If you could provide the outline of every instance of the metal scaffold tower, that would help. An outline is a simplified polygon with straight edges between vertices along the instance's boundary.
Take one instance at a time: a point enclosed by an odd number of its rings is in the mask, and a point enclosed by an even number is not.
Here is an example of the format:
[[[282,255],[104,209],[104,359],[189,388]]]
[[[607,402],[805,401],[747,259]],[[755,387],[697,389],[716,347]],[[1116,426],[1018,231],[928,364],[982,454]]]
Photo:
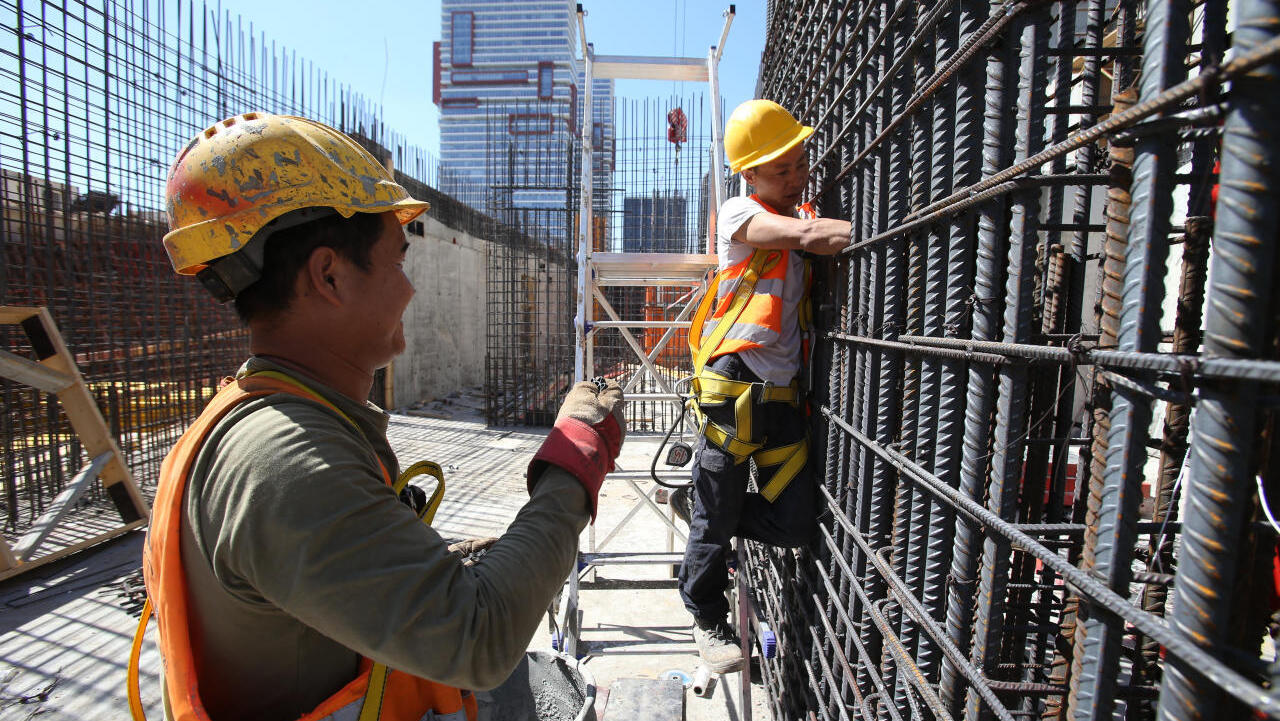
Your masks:
[[[577,302],[575,319],[574,379],[585,380],[602,375],[618,380],[626,392],[630,430],[663,431],[683,417],[684,403],[677,386],[691,372],[686,343],[693,303],[705,286],[707,272],[716,266],[714,220],[726,194],[718,68],[736,9],[730,4],[718,43],[709,47],[706,58],[597,55],[588,40],[582,5],[578,5],[578,27],[584,55],[586,107],[592,107],[592,80],[602,78],[708,83],[709,107],[704,113],[691,106],[689,113],[709,124],[709,133],[686,132],[686,124],[693,126],[683,107],[666,107],[666,140],[675,144],[675,161],[658,172],[654,160],[634,161],[641,152],[625,134],[628,123],[618,122],[619,187],[596,188],[592,174],[593,140],[590,127],[583,127],[579,220],[577,238]],[[581,626],[578,598],[580,580],[604,565],[678,565],[684,553],[673,551],[674,539],[687,536],[658,505],[659,483],[650,483],[651,469],[617,469],[608,479],[626,483],[639,498],[628,514],[598,539],[596,526],[590,526],[587,548],[579,554],[578,571],[571,574],[556,622],[563,635],[561,648],[571,654],[581,653]],[[605,548],[634,516],[648,508],[667,524],[666,552],[605,552]],[[651,476],[669,484],[688,483],[688,471],[660,471]],[[680,159],[680,143],[705,143],[705,156]],[[742,709],[749,709],[749,674],[743,674]],[[635,113],[644,116],[662,106],[646,104]],[[659,173],[682,174],[681,182]]]

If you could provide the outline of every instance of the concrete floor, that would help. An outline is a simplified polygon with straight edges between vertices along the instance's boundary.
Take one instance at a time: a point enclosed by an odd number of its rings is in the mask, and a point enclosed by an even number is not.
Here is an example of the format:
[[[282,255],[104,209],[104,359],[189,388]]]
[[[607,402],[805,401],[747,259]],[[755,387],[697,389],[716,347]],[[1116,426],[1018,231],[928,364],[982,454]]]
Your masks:
[[[141,602],[137,593],[142,533],[134,533],[0,584],[0,721],[128,721],[125,684],[127,660]],[[480,397],[472,392],[392,416],[389,437],[403,465],[427,458],[443,464],[450,485],[434,526],[445,536],[453,538],[500,535],[527,497],[522,471],[546,432],[539,429],[488,428],[482,423]],[[613,564],[584,574],[580,596],[585,664],[601,691],[598,707],[610,721],[624,721],[608,715],[609,689],[621,678],[664,678],[675,672],[692,676],[698,663],[687,614],[679,600],[670,564],[642,566]],[[618,527],[642,496],[629,482],[612,477],[601,491],[599,516],[593,533],[583,533],[582,550],[648,553],[683,550],[683,541],[647,505]],[[720,678],[706,699],[686,691],[684,713],[670,716],[695,721],[768,719],[763,686],[752,684],[751,714],[742,713],[739,673]],[[142,653],[142,697],[150,720],[163,718],[158,706],[159,660],[151,636]],[[632,438],[626,442],[619,465],[624,472],[647,470],[657,437]],[[551,634],[540,632],[530,641],[530,649],[549,649]],[[639,488],[648,492],[653,483],[644,481]]]

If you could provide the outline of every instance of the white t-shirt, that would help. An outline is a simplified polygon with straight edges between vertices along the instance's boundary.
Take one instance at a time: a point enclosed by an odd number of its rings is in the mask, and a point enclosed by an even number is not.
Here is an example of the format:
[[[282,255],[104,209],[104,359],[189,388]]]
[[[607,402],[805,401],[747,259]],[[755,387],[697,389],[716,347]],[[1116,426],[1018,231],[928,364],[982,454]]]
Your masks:
[[[788,267],[782,294],[781,334],[778,342],[738,352],[749,369],[763,380],[779,385],[789,384],[799,371],[801,358],[801,338],[798,319],[799,306],[804,294],[804,259],[795,251],[788,253]],[[747,220],[760,213],[770,212],[753,198],[736,196],[726,200],[720,209],[717,222],[717,248],[719,268],[723,270],[745,261],[756,249],[732,238]]]

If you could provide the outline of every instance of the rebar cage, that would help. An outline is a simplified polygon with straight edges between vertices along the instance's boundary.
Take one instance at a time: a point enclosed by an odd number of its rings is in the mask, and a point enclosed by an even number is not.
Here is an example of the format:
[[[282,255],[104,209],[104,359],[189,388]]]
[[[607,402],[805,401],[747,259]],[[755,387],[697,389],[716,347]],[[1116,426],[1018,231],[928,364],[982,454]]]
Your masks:
[[[232,374],[248,352],[246,335],[230,308],[217,307],[195,281],[174,275],[160,241],[167,228],[163,196],[168,164],[188,140],[209,124],[232,114],[255,110],[308,116],[350,133],[387,162],[457,198],[448,198],[398,171],[397,177],[433,202],[432,214],[448,222],[478,222],[459,203],[480,204],[478,191],[380,123],[379,108],[241,21],[204,3],[115,0],[64,4],[17,1],[0,2],[0,237],[5,255],[0,267],[0,305],[48,306],[140,484],[150,496],[163,456],[225,376]],[[10,541],[23,533],[63,488],[83,462],[80,444],[53,396],[6,380],[0,383],[0,475],[3,480],[3,532]],[[10,327],[0,331],[0,347],[19,354],[32,351],[24,335]],[[86,518],[112,509],[97,485],[77,512]]]
[[[573,351],[572,320],[576,299],[574,280],[577,268],[573,250],[580,197],[577,185],[579,139],[574,130],[574,107],[567,101],[493,103],[486,112],[486,209],[503,227],[489,251],[487,285],[486,421],[498,425],[552,425],[561,400],[573,382]]]
[[[1230,719],[1279,716],[1269,624],[1276,594],[1276,532],[1265,500],[1280,493],[1272,459],[1277,346],[1276,177],[1280,3],[1261,0],[1222,2],[1104,0],[999,2],[871,0],[772,0],[760,88],[813,127],[810,195],[822,215],[852,220],[852,246],[817,266],[815,294],[821,340],[813,399],[813,457],[825,500],[819,537],[806,549],[751,548],[748,574],[780,639],[780,652],[761,667],[775,719]]]

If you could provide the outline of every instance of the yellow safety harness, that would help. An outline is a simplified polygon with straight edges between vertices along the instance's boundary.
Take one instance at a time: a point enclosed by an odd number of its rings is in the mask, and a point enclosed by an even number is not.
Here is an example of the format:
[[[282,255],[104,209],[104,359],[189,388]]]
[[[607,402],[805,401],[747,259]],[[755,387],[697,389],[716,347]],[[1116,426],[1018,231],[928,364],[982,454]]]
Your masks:
[[[766,382],[750,382],[731,379],[705,366],[748,304],[762,275],[772,270],[783,259],[784,253],[756,248],[734,289],[728,307],[709,336],[703,340],[702,329],[716,303],[720,274],[714,271],[692,320],[689,335],[694,374],[691,384],[692,394],[685,406],[692,412],[701,434],[731,455],[737,465],[752,457],[763,477],[764,469],[777,467],[767,481],[761,481],[760,494],[769,501],[773,502],[805,465],[808,452],[808,438],[783,446],[766,448],[768,437],[755,440],[752,413],[753,403],[783,402],[800,407],[799,383],[794,380],[785,387]],[[807,260],[804,265],[805,295],[798,310],[798,317],[802,335],[809,331],[812,317],[808,294],[810,268]],[[703,409],[723,407],[732,403],[734,408],[734,425],[728,428],[710,419]]]
[[[430,525],[446,491],[442,467],[431,461],[419,461],[401,472],[393,484],[390,480],[390,474],[379,457],[378,461],[384,478],[398,496],[413,478],[427,474],[437,481],[431,496],[417,514],[423,523]],[[150,597],[145,600],[132,644],[127,673],[128,695],[130,710],[134,721],[146,721],[140,695],[139,662],[146,629],[153,612]],[[374,662],[370,671],[370,677],[358,721],[375,721],[379,718],[390,669],[383,663]],[[358,425],[349,416],[304,383],[286,374],[268,369],[249,374],[275,379],[297,388],[299,395],[318,402],[344,419],[359,431]]]

